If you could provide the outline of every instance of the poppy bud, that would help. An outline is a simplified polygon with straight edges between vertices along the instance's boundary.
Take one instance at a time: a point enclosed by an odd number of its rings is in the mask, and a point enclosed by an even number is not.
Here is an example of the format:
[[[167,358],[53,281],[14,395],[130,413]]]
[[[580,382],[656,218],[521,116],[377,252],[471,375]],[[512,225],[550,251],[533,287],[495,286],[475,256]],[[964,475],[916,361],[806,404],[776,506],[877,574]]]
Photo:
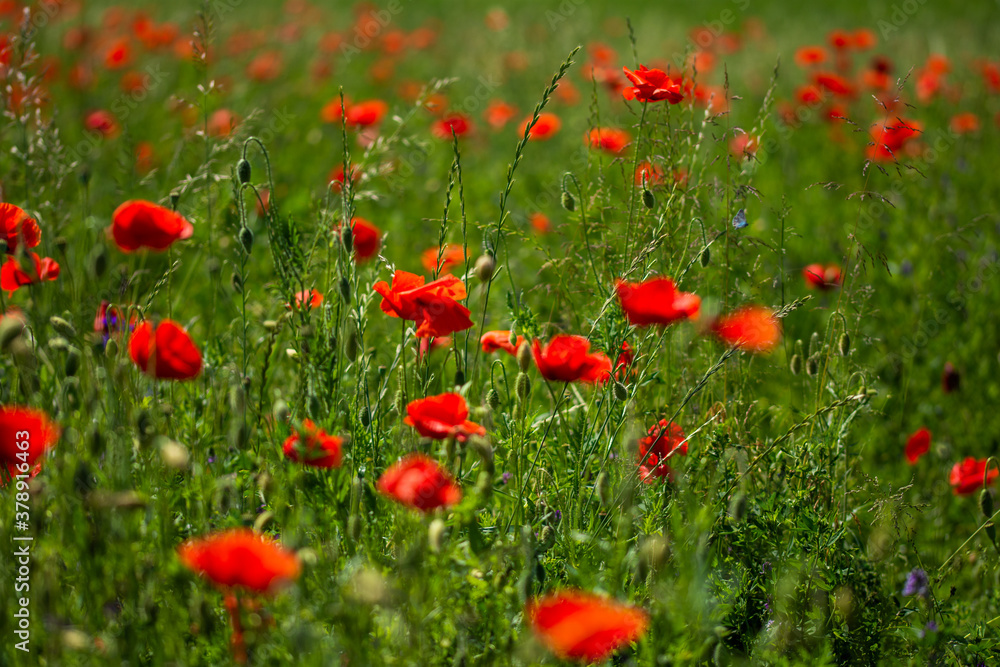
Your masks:
[[[554,529],[549,525],[545,525],[542,530],[539,537],[538,548],[538,553],[543,553],[551,548],[555,543],[556,538]]]
[[[486,403],[491,411],[496,411],[500,407],[501,401],[499,394],[495,389],[491,388],[486,395]]]
[[[357,331],[353,326],[349,326],[349,330],[345,344],[345,353],[350,361],[356,361],[358,354],[358,335]]]
[[[75,376],[79,368],[81,357],[80,351],[74,347],[70,347],[67,351],[67,355],[65,363],[65,374],[67,377],[71,377]]]
[[[283,400],[279,399],[273,404],[273,414],[276,421],[281,422],[287,422],[290,417],[290,409],[287,403]]]
[[[526,372],[531,366],[533,359],[532,351],[528,344],[522,344],[517,350],[516,357],[519,367],[522,372]]]
[[[575,209],[575,201],[572,195],[568,191],[564,190],[561,196],[561,203],[564,209],[572,213]]]
[[[236,170],[239,181],[242,184],[246,184],[250,182],[252,173],[251,166],[249,162],[245,159],[240,159],[237,164]]]
[[[806,373],[811,377],[817,375],[819,368],[820,358],[819,353],[815,353],[808,358],[806,362]]]
[[[790,371],[793,375],[797,375],[801,372],[802,368],[802,358],[800,354],[794,353],[790,361]]]
[[[106,249],[103,245],[98,247],[98,250],[92,255],[90,268],[95,278],[102,278],[107,268],[107,253]]]
[[[655,208],[656,203],[654,194],[649,190],[644,188],[642,192],[642,200],[644,205],[647,209],[651,209]]]
[[[607,472],[601,472],[598,476],[595,483],[595,492],[602,506],[608,506],[611,500],[610,480]]]
[[[369,428],[371,421],[371,411],[367,406],[363,406],[359,412],[359,420],[364,428]]]
[[[13,316],[8,316],[0,319],[0,350],[6,350],[13,340],[17,338],[23,330],[25,323],[18,318]]]
[[[436,517],[430,524],[428,528],[428,543],[431,550],[435,554],[440,553],[443,543],[443,539],[446,526],[442,519]]]
[[[729,507],[729,516],[735,521],[741,521],[745,515],[747,504],[747,496],[743,493],[739,493],[732,498]]]
[[[172,191],[169,196],[170,205],[172,210],[176,211],[177,206],[179,201],[180,193],[177,191]]]
[[[808,350],[808,356],[814,356],[818,355],[819,350],[820,346],[820,335],[818,332],[814,332],[810,339]]]
[[[245,251],[248,255],[251,253],[254,241],[254,233],[247,227],[242,227],[239,233],[239,240]]]
[[[516,380],[515,391],[518,401],[525,402],[530,393],[530,381],[526,373],[522,372],[518,374]]]
[[[489,281],[493,276],[495,269],[495,261],[493,257],[487,254],[484,254],[477,259],[475,266],[475,273],[478,279],[484,283]]]
[[[69,346],[69,341],[64,338],[60,336],[58,336],[51,339],[47,342],[48,347],[54,350],[66,350]]]
[[[846,357],[849,354],[850,350],[851,343],[849,334],[846,332],[840,336],[838,343],[838,347],[841,355]]]
[[[980,508],[983,514],[987,518],[991,518],[994,510],[992,497],[988,488],[983,488],[980,494],[979,501]]]
[[[353,228],[348,224],[341,227],[341,241],[345,251],[349,254],[353,251]]]
[[[465,375],[463,370],[459,369],[457,371],[456,369],[454,384],[459,387],[465,384]]]
[[[613,384],[613,391],[615,398],[619,401],[625,401],[628,397],[628,391],[626,387],[622,383],[615,381]]]
[[[66,320],[57,316],[52,316],[49,321],[52,325],[59,333],[67,338],[72,338],[76,336],[76,329]]]
[[[349,281],[346,276],[342,276],[339,282],[339,289],[341,296],[346,304],[350,304],[351,300],[351,286]]]
[[[702,252],[700,256],[700,263],[703,268],[707,267],[710,262],[710,250],[707,246]]]
[[[233,289],[236,293],[242,293],[243,287],[243,283],[241,278],[238,274],[234,272],[231,276],[231,285]]]
[[[118,345],[114,338],[108,340],[104,350],[106,358],[111,359],[116,358],[118,354]]]

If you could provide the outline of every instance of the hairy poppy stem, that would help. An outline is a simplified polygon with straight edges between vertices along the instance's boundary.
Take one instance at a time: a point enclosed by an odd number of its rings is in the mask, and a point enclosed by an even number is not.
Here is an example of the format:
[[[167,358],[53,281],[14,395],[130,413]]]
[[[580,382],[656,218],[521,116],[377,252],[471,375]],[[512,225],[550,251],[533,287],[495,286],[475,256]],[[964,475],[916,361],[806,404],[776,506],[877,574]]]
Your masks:
[[[626,231],[622,269],[622,277],[627,276],[630,239],[634,216],[636,183],[633,177],[629,198],[629,213]],[[634,174],[638,167],[642,134],[648,103],[643,102],[642,111],[640,116],[639,127],[637,133],[633,161],[632,173]]]
[[[233,632],[231,642],[231,647],[234,659],[238,664],[247,664],[247,654],[243,631],[239,615],[239,604],[238,599],[235,593],[230,593],[225,596],[224,603],[229,614],[233,627]]]

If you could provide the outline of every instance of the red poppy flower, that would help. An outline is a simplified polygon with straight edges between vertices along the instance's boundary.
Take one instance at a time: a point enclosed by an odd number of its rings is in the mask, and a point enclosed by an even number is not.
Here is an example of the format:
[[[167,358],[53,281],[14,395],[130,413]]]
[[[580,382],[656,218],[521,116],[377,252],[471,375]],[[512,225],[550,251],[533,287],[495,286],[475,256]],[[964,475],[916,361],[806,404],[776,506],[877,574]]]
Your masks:
[[[589,340],[581,336],[561,334],[553,337],[543,348],[538,340],[533,341],[533,354],[537,367],[544,378],[551,381],[599,383],[606,381],[612,368],[610,359],[602,353],[598,352],[591,353]]]
[[[539,116],[537,121],[530,131],[528,138],[536,141],[549,139],[560,130],[562,124],[560,118],[555,114],[548,112],[542,112]],[[532,117],[528,116],[521,124],[518,130],[518,135],[523,136],[528,124],[530,123]]]
[[[314,309],[320,306],[324,300],[324,295],[314,288],[297,292],[294,296],[294,303],[296,308],[300,308],[306,304],[310,309]],[[292,308],[291,304],[286,304],[286,308]]]
[[[853,43],[853,36],[849,32],[842,30],[832,30],[828,36],[828,43],[836,49],[841,50],[846,49],[851,47]]]
[[[354,258],[357,263],[363,262],[375,256],[380,248],[381,231],[376,226],[366,219],[359,217],[353,217],[351,222]]]
[[[327,179],[329,183],[329,187],[336,193],[341,192],[345,181],[345,175],[343,165],[341,164],[334,168],[329,174]],[[357,166],[351,165],[351,183],[353,187],[360,182],[361,174],[360,170]]]
[[[130,42],[125,38],[120,38],[111,44],[105,53],[104,62],[106,68],[112,70],[121,68],[129,64],[132,58],[132,52]]]
[[[647,483],[652,483],[652,476],[661,477],[672,476],[672,471],[667,464],[667,460],[676,454],[686,456],[688,451],[688,445],[685,434],[680,426],[673,422],[669,422],[665,419],[661,419],[658,423],[649,428],[647,435],[640,440],[638,454],[640,478]]]
[[[325,468],[335,468],[340,467],[342,460],[342,438],[327,435],[322,429],[318,429],[311,420],[305,419],[302,424],[302,430],[289,436],[283,444],[283,454],[293,461],[314,467]]]
[[[881,160],[894,160],[902,149],[918,135],[922,132],[922,125],[915,121],[898,118],[882,121],[873,125],[870,134],[873,144],[868,146],[867,154],[870,159]]]
[[[443,249],[436,247],[428,249],[421,254],[421,262],[425,270],[430,273],[435,273],[438,269],[438,256],[441,255],[441,262],[440,273],[444,274],[449,273],[451,269],[465,263],[466,259],[464,251],[461,246],[446,244]]]
[[[905,448],[905,455],[910,465],[915,465],[919,458],[928,452],[930,447],[932,434],[926,427],[922,427],[908,438]]]
[[[517,350],[524,341],[524,336],[517,336],[515,344],[510,344],[510,331],[504,330],[496,330],[485,332],[481,337],[480,342],[485,353],[491,353],[501,349],[512,355],[516,355]]]
[[[329,101],[321,108],[320,115],[321,120],[326,123],[339,123],[341,119],[341,98],[338,96]],[[349,99],[346,95],[343,101],[344,109],[350,108],[351,104]]]
[[[131,200],[123,203],[115,210],[109,231],[118,247],[125,252],[133,252],[143,247],[161,251],[166,249],[175,241],[187,239],[193,235],[193,225],[179,214],[149,201],[141,200]]]
[[[418,350],[418,360],[422,361],[424,357],[428,352],[432,352],[439,349],[445,349],[451,346],[452,342],[452,338],[447,336],[442,337],[423,337],[419,339]]]
[[[517,115],[517,108],[505,102],[498,100],[494,100],[488,106],[484,113],[484,118],[489,125],[495,129],[499,129],[504,126]]]
[[[45,281],[54,281],[60,274],[60,265],[51,258],[40,259],[37,253],[28,253],[33,263],[33,267],[26,271],[14,256],[10,256],[0,269],[0,289],[8,291],[8,297],[21,286],[39,283]]]
[[[961,375],[950,361],[945,363],[942,373],[941,381],[943,393],[951,393],[958,390],[961,384]]]
[[[547,234],[551,229],[551,222],[548,216],[541,212],[537,211],[531,214],[529,221],[533,230],[538,234]]]
[[[385,281],[378,281],[372,289],[384,297],[379,307],[390,316],[417,322],[416,337],[445,336],[454,332],[470,328],[474,325],[469,317],[470,311],[456,301],[466,297],[465,285],[458,278],[448,275],[427,284],[422,276],[398,270],[394,274],[391,288]]]
[[[978,132],[980,128],[980,122],[978,116],[971,112],[963,112],[953,116],[950,121],[950,127],[953,132],[957,134],[965,134]]]
[[[210,136],[223,138],[230,136],[240,121],[239,117],[229,109],[222,108],[215,111],[210,115],[207,124],[207,131]]]
[[[25,248],[32,248],[37,246],[40,241],[41,232],[36,221],[28,216],[21,208],[9,203],[0,203],[0,239],[6,241],[7,253],[13,255],[23,242]]]
[[[663,180],[663,170],[659,167],[647,161],[641,161],[634,172],[634,183],[637,185],[642,185],[644,180],[647,187],[652,187],[660,184]]]
[[[634,375],[634,371],[629,374],[629,369],[635,357],[634,351],[627,341],[623,341],[617,358],[614,364],[614,375],[617,380],[621,381],[628,375]]]
[[[115,305],[110,305],[107,300],[102,300],[94,320],[94,331],[105,336],[109,336],[123,332],[126,327],[124,314]],[[129,323],[129,327],[134,329],[136,321],[136,317],[134,313]]]
[[[465,399],[461,395],[454,393],[446,393],[412,401],[407,406],[407,415],[404,419],[404,424],[414,427],[421,436],[436,439],[443,439],[454,435],[458,441],[464,442],[470,435],[484,435],[487,431],[480,425],[467,420],[469,412]]]
[[[771,309],[761,306],[750,305],[742,308],[728,315],[720,316],[711,326],[712,332],[723,342],[743,350],[760,353],[769,352],[781,341],[781,325]]]
[[[665,100],[672,104],[678,104],[683,98],[683,93],[680,81],[672,79],[664,70],[654,69],[649,69],[644,65],[640,65],[638,69],[634,72],[625,67],[622,68],[625,75],[634,86],[624,88],[622,92],[624,98],[628,100],[634,99],[641,102],[655,102]]]
[[[861,28],[856,30],[855,30],[852,36],[853,47],[858,50],[867,50],[873,48],[877,43],[877,38],[873,31],[865,28]]]
[[[451,135],[453,129],[456,137],[463,137],[472,131],[472,121],[463,113],[453,112],[442,118],[440,118],[431,124],[431,134],[442,140],[451,141]]]
[[[813,82],[820,87],[834,94],[846,97],[850,97],[854,95],[854,87],[848,80],[841,76],[832,72],[816,72],[813,76]]]
[[[818,289],[822,291],[830,290],[840,286],[842,279],[841,270],[839,266],[835,264],[831,264],[824,266],[818,263],[808,265],[804,268],[802,274],[807,286],[811,289]]]
[[[154,328],[152,323],[147,320],[140,324],[133,333],[129,342],[129,353],[132,360],[145,374],[153,378],[187,380],[195,377],[201,372],[202,360],[200,352],[185,330],[171,320],[163,320]]]
[[[85,120],[85,125],[86,129],[100,135],[105,138],[112,138],[118,135],[120,128],[118,122],[110,112],[102,110],[97,110],[88,114]]]
[[[461,490],[451,477],[433,460],[421,454],[410,454],[388,468],[378,480],[377,485],[379,492],[406,506],[425,512],[431,511],[439,507],[448,507],[460,502],[462,495]]]
[[[825,62],[827,58],[827,52],[822,46],[803,46],[796,51],[794,58],[796,64],[803,68],[807,68]]]
[[[631,141],[630,134],[624,130],[613,128],[594,128],[588,132],[585,138],[588,145],[592,148],[600,149],[613,155],[617,155],[621,154]]]
[[[388,111],[388,104],[381,100],[375,99],[360,102],[353,104],[346,108],[346,124],[351,127],[367,127],[380,123]]]
[[[35,475],[40,469],[38,462],[57,442],[61,432],[59,426],[51,421],[46,413],[31,408],[12,406],[0,406],[0,486],[2,486],[7,472],[12,477],[21,474]]]
[[[665,326],[686,319],[698,319],[701,300],[696,294],[679,292],[671,279],[664,277],[657,277],[642,283],[633,284],[620,280],[616,281],[616,290],[622,308],[630,324],[641,326],[656,324]]]
[[[270,593],[299,576],[300,566],[297,556],[271,539],[245,528],[235,528],[200,538],[188,540],[178,548],[179,558],[186,567],[200,574],[219,586],[228,587],[240,587],[258,593]]]
[[[247,77],[254,81],[261,82],[267,82],[275,79],[280,75],[283,68],[283,63],[280,51],[266,51],[255,56],[246,69]]]
[[[972,457],[967,457],[960,463],[956,463],[950,471],[949,483],[954,487],[953,491],[957,495],[970,495],[983,486],[984,476],[988,459],[978,460]],[[1000,473],[997,467],[992,467],[988,474],[987,483],[992,483]]]
[[[536,635],[554,654],[563,659],[581,660],[591,663],[603,661],[615,650],[640,638],[647,629],[649,622],[648,616],[643,610],[586,592],[575,590],[565,590],[530,601],[525,608],[525,615]]]

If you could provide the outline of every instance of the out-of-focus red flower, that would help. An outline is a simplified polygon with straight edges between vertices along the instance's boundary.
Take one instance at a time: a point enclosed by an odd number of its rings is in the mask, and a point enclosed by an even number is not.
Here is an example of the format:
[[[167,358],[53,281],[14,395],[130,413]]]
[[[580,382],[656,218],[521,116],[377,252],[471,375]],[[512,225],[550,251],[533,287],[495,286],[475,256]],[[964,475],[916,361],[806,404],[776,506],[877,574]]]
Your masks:
[[[297,292],[294,296],[294,307],[299,308],[306,306],[312,309],[318,308],[322,304],[324,300],[323,294],[314,288]],[[291,308],[292,304],[286,304],[286,307]]]
[[[529,221],[534,231],[538,234],[547,234],[551,229],[551,222],[548,216],[539,211],[537,211],[531,214]]]
[[[146,200],[131,200],[123,203],[113,213],[111,226],[109,231],[117,246],[125,252],[133,252],[141,248],[148,248],[159,251],[165,250],[176,241],[190,238],[193,234],[193,225],[180,215],[175,212]]]
[[[853,97],[855,92],[854,87],[851,82],[836,73],[823,71],[825,72],[814,72],[812,79],[815,84],[835,95],[845,97]]]
[[[433,122],[431,126],[431,131],[434,136],[441,140],[451,140],[453,130],[456,137],[462,137],[468,135],[472,130],[472,122],[466,114],[458,112],[452,112]]]
[[[255,56],[251,62],[247,65],[246,74],[251,80],[259,82],[267,82],[275,80],[281,73],[283,68],[283,63],[280,51],[266,51]]]
[[[116,119],[110,112],[103,110],[96,110],[87,115],[84,123],[87,130],[98,134],[104,138],[115,138],[120,132],[120,127]]]
[[[439,254],[441,259],[440,274],[446,274],[450,273],[451,269],[465,263],[466,259],[464,251],[461,246],[446,244],[443,248],[435,247],[425,250],[421,255],[421,264],[428,273],[434,273],[438,271],[438,262]]]
[[[838,29],[836,30],[832,30],[828,35],[828,42],[834,49],[841,50],[850,49],[854,42],[853,35],[847,31]]]
[[[825,266],[819,263],[815,263],[807,266],[803,269],[802,274],[807,286],[811,289],[818,289],[822,291],[830,290],[840,286],[842,279],[842,275],[841,268],[835,264],[829,264]]]
[[[452,436],[463,443],[471,435],[483,435],[487,432],[484,427],[468,420],[469,409],[465,400],[461,395],[454,393],[445,393],[412,401],[407,406],[407,415],[404,419],[404,424],[415,428],[421,436],[436,439],[444,439]]]
[[[560,129],[562,124],[560,118],[552,113],[544,112],[540,114],[536,123],[532,128],[528,136],[529,140],[539,141],[548,139],[555,135]],[[519,136],[523,136],[526,129],[532,117],[528,116],[520,125],[518,131]]]
[[[25,270],[15,256],[8,256],[7,260],[0,269],[0,289],[7,291],[9,297],[20,287],[47,281],[52,281],[59,277],[60,265],[54,260],[50,258],[41,258],[35,253],[27,253],[32,261],[33,266]]]
[[[128,328],[130,330],[134,329],[136,322],[136,316],[133,314],[126,327],[125,317],[118,307],[111,305],[106,299],[102,301],[95,316],[94,325],[94,331],[101,334],[106,337],[122,333]]]
[[[585,138],[586,142],[589,147],[602,150],[613,155],[620,155],[631,141],[631,136],[627,131],[614,128],[594,128],[588,132]]]
[[[321,120],[326,123],[339,123],[341,119],[341,114],[342,110],[340,97],[336,96],[329,101],[321,108],[320,115]],[[343,105],[344,110],[351,108],[350,98],[344,96]]]
[[[701,298],[695,294],[679,292],[670,278],[658,277],[642,283],[630,283],[620,280],[616,281],[616,291],[622,308],[630,325],[647,326],[655,324],[665,326],[687,319],[697,319],[700,311]]]
[[[943,370],[941,379],[942,389],[944,393],[951,393],[959,390],[961,382],[961,375],[951,362],[946,362]]]
[[[388,104],[382,100],[376,99],[359,102],[346,108],[346,124],[351,127],[368,127],[380,123],[388,111]]]
[[[818,86],[814,84],[806,84],[796,89],[795,94],[796,99],[801,103],[808,106],[817,105],[823,102],[825,95],[822,89]]]
[[[926,427],[922,427],[917,431],[910,435],[905,446],[905,455],[910,465],[915,465],[921,456],[927,453],[930,448],[932,434]]]
[[[653,187],[659,185],[663,182],[663,172],[661,168],[647,161],[641,161],[634,172],[634,183],[642,186],[644,178],[647,187]]]
[[[390,316],[413,321],[417,324],[416,337],[443,336],[473,327],[473,323],[469,317],[470,311],[457,301],[466,297],[465,285],[456,277],[448,275],[424,285],[425,277],[398,270],[394,274],[391,288],[385,281],[378,281],[372,289],[384,297],[379,307]]]
[[[555,92],[555,98],[562,103],[571,106],[577,104],[580,100],[580,93],[576,86],[570,81],[564,79],[557,84]]]
[[[147,320],[137,326],[129,341],[129,351],[130,357],[143,373],[152,378],[186,380],[193,379],[200,373],[202,366],[201,353],[185,330],[172,320],[163,320],[154,328],[153,324]]]
[[[877,38],[874,32],[866,28],[861,28],[854,31],[852,35],[852,47],[858,50],[868,50],[874,48],[877,43]]]
[[[355,216],[351,221],[353,250],[355,261],[359,263],[365,262],[376,255],[380,247],[381,232],[376,226],[366,219]]]
[[[130,42],[125,38],[120,38],[110,44],[105,53],[104,60],[105,67],[110,70],[119,69],[128,65],[132,60],[132,50]]]
[[[524,613],[537,637],[559,658],[570,660],[580,660],[591,663],[601,662],[619,648],[637,640],[645,633],[649,623],[648,615],[640,609],[622,604],[587,592],[575,590],[564,590],[528,602]]]
[[[687,456],[688,444],[682,428],[676,423],[661,419],[658,423],[649,428],[646,436],[639,441],[638,457],[640,478],[646,483],[652,483],[652,477],[672,477],[672,471],[666,462],[675,455]]]
[[[922,132],[922,125],[918,122],[897,117],[891,120],[884,120],[872,126],[870,133],[873,144],[868,146],[867,155],[870,159],[882,161],[891,161],[898,158],[899,151],[918,135]]]
[[[718,317],[711,326],[711,331],[723,342],[743,350],[758,353],[770,352],[781,340],[781,325],[771,309],[763,306],[752,305],[743,307],[730,314]]]
[[[341,466],[343,438],[328,435],[322,429],[318,429],[311,420],[305,419],[302,424],[302,429],[290,435],[283,444],[283,454],[290,460],[314,467],[325,468],[336,468]]]
[[[494,100],[488,106],[484,112],[483,116],[487,123],[495,129],[499,129],[503,127],[517,115],[517,108],[501,100]]]
[[[148,141],[141,141],[136,144],[134,151],[135,167],[137,173],[144,175],[149,173],[155,166],[157,162],[154,147],[152,143]]]
[[[8,203],[0,203],[0,237],[6,244],[6,252],[13,255],[22,244],[26,249],[35,247],[40,243],[41,231],[35,219],[29,217],[25,211],[16,205]]]
[[[739,160],[748,159],[755,155],[759,147],[759,143],[756,137],[745,133],[734,136],[729,145],[730,151],[734,158]]]
[[[512,355],[516,355],[518,349],[524,341],[524,337],[518,335],[514,344],[510,344],[510,331],[504,330],[496,330],[485,332],[481,337],[480,342],[485,353],[491,353],[501,349]]]
[[[378,480],[377,485],[379,492],[406,506],[428,513],[439,507],[449,507],[460,502],[462,495],[461,490],[451,477],[433,460],[421,454],[410,454],[388,468]]]
[[[623,341],[617,358],[614,363],[614,378],[619,381],[624,381],[626,376],[634,375],[634,368],[630,373],[629,369],[635,357],[634,351],[627,341]]]
[[[1000,93],[1000,64],[987,61],[980,66],[980,71],[987,89],[992,93]]]
[[[953,116],[950,121],[950,127],[953,132],[957,134],[965,134],[978,132],[980,128],[980,124],[979,117],[975,114],[971,112],[963,112]]]
[[[987,463],[987,459],[978,460],[972,457],[967,457],[961,463],[957,463],[952,467],[949,478],[949,483],[953,486],[953,490],[956,495],[968,495],[983,487],[984,475]],[[1000,473],[995,466],[989,472],[987,476],[987,483],[991,484]]]
[[[345,175],[343,165],[341,164],[331,170],[328,176],[329,185],[332,191],[339,194],[343,188],[345,180]],[[351,182],[352,186],[359,184],[361,176],[360,168],[352,164],[351,169]]]
[[[644,65],[640,65],[638,69],[634,72],[625,67],[622,68],[625,75],[634,86],[626,87],[622,92],[624,98],[628,100],[634,99],[643,103],[661,101],[665,100],[671,104],[678,104],[683,98],[683,92],[680,81],[672,78],[663,70],[655,69],[649,69]]]
[[[5,468],[6,472],[0,471],[0,486],[2,486],[7,473],[12,477],[20,474],[34,476],[40,469],[39,459],[52,449],[60,437],[61,431],[59,426],[50,420],[46,413],[32,408],[13,406],[0,406],[0,468]]]
[[[601,352],[590,352],[590,342],[582,336],[561,334],[555,336],[543,347],[538,340],[533,341],[533,355],[537,366],[541,374],[546,380],[568,382],[604,383],[609,377],[612,369],[610,359]]]
[[[233,131],[239,123],[239,117],[229,109],[222,108],[215,111],[210,115],[207,124],[207,131],[210,136],[219,137],[227,137],[231,135]]]
[[[178,554],[181,561],[187,568],[205,577],[217,586],[226,587],[238,587],[257,593],[270,593],[298,577],[300,573],[300,566],[297,556],[271,539],[246,528],[236,528],[187,541],[178,548]]]
[[[803,46],[796,51],[794,58],[796,64],[803,68],[807,68],[816,65],[824,63],[827,59],[827,53],[826,49],[820,46]]]

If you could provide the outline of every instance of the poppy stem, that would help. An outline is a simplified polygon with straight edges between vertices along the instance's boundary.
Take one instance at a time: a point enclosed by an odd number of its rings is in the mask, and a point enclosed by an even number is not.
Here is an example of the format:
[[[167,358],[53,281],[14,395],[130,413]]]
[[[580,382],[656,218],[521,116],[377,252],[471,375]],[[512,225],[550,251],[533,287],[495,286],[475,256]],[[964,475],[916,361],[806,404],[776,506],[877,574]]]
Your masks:
[[[229,614],[233,627],[233,631],[231,643],[231,647],[234,659],[238,664],[247,664],[247,654],[243,631],[239,615],[239,602],[235,593],[230,593],[225,596],[224,603]]]
[[[622,275],[623,279],[627,275],[631,229],[633,224],[635,205],[636,184],[633,176],[629,198],[629,214],[626,229],[626,234],[622,270]],[[648,104],[643,102],[642,107],[635,145],[632,170],[633,175],[637,169],[639,160],[642,133]]]

